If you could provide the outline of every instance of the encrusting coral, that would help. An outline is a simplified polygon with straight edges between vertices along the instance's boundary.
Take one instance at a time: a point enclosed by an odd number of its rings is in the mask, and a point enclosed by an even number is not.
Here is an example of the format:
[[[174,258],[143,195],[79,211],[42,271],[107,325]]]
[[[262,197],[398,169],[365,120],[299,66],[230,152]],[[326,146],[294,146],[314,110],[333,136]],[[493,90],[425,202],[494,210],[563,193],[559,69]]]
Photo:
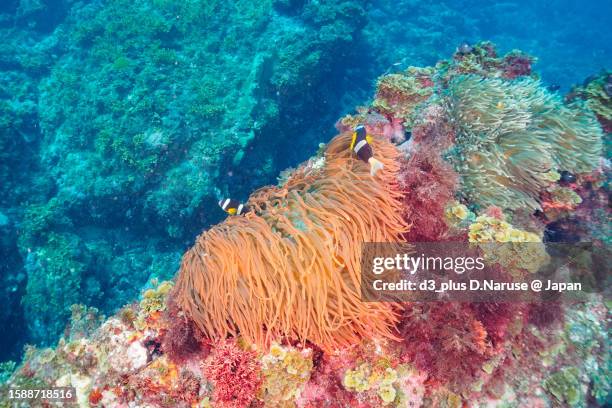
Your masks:
[[[586,173],[595,169],[602,149],[602,131],[594,115],[581,105],[567,106],[562,103],[561,99],[545,90],[538,81],[528,78],[512,81],[468,75],[462,75],[451,80],[444,100],[452,122],[456,128],[455,145],[447,155],[460,175],[464,189],[463,193],[469,201],[483,207],[495,205],[505,209],[515,209],[521,207],[540,210],[539,191],[554,182],[554,174],[558,169],[575,173]]]
[[[309,340],[322,347],[331,348],[354,343],[368,336],[394,337],[392,326],[397,317],[393,306],[381,303],[360,301],[360,249],[363,242],[395,242],[409,229],[402,217],[401,193],[397,181],[399,151],[389,142],[378,140],[373,141],[374,153],[384,164],[384,169],[375,177],[370,176],[368,166],[352,156],[349,147],[351,135],[347,133],[332,139],[325,152],[325,165],[319,169],[306,166],[299,169],[280,187],[270,187],[254,193],[248,204],[254,210],[243,217],[233,217],[203,233],[184,257],[176,285],[176,301],[207,335],[215,340],[239,333],[246,340],[264,347],[279,335],[303,341]]]
[[[516,276],[523,272],[536,273],[541,266],[547,263],[550,259],[540,236],[532,232],[517,229],[503,219],[496,218],[488,215],[481,215],[469,226],[468,239],[470,243],[480,243],[480,247],[486,260],[502,265],[506,271]]]
[[[600,121],[605,131],[609,133],[612,132],[612,71],[606,71],[597,76],[588,78],[583,86],[574,88],[566,98],[569,101],[579,98],[585,100],[587,104],[595,113]]]
[[[348,369],[344,374],[342,381],[345,388],[359,394],[362,400],[366,400],[376,406],[395,406],[405,408],[417,407],[421,406],[424,393],[423,383],[427,377],[409,364],[402,364],[392,367],[390,362],[384,358],[371,362],[363,362],[353,369]]]
[[[274,342],[271,346],[268,354],[262,357],[262,364],[264,375],[264,382],[263,386],[265,391],[263,399],[266,406],[285,407],[294,407],[293,400],[299,398],[303,388],[310,378],[311,371],[313,367],[312,356],[312,349],[308,348],[300,349],[293,347],[282,346]]]
[[[376,97],[372,104],[373,108],[384,114],[391,114],[403,119],[404,121],[409,123],[417,105],[426,100],[433,94],[433,87],[434,83],[431,78],[434,72],[433,68],[427,68],[409,67],[405,72],[383,76],[378,80],[377,85]]]

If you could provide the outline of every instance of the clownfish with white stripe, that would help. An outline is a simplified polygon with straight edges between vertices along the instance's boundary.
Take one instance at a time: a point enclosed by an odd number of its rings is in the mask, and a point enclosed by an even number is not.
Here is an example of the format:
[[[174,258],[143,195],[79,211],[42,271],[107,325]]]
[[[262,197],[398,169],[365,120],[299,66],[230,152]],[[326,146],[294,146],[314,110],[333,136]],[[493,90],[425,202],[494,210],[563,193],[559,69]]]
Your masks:
[[[240,215],[244,214],[249,211],[249,208],[245,205],[241,203],[236,200],[227,198],[228,199],[223,199],[218,202],[219,206],[227,213],[231,215]]]
[[[350,150],[354,152],[360,160],[364,161],[370,165],[370,174],[373,176],[384,167],[383,163],[373,157],[373,151],[370,144],[372,140],[371,136],[367,134],[365,126],[359,124],[355,129],[350,146]]]

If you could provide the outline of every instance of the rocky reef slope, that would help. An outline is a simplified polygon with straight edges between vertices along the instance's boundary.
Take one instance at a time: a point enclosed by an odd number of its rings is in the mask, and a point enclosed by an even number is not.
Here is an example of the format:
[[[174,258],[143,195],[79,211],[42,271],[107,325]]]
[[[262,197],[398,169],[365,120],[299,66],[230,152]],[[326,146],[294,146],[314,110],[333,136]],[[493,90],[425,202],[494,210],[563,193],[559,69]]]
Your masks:
[[[584,277],[605,290],[577,302],[511,303],[464,303],[442,302],[400,304],[399,314],[381,314],[381,323],[394,332],[392,336],[346,335],[347,330],[360,334],[352,315],[334,309],[334,302],[316,304],[339,318],[349,326],[330,325],[320,337],[304,329],[299,302],[283,304],[289,309],[268,340],[252,344],[240,335],[241,322],[249,329],[271,317],[253,310],[259,304],[232,283],[255,279],[255,268],[237,268],[230,277],[216,275],[212,260],[193,277],[190,266],[207,245],[233,257],[241,236],[231,228],[269,228],[287,240],[283,245],[294,245],[286,231],[294,229],[305,250],[344,253],[335,237],[354,234],[347,230],[334,230],[335,218],[347,217],[338,206],[325,206],[326,199],[341,202],[327,186],[336,184],[340,187],[346,174],[338,170],[337,143],[347,143],[354,125],[364,124],[376,142],[397,153],[389,154],[397,167],[389,163],[394,179],[389,198],[408,229],[391,229],[397,241],[456,241],[476,244],[530,242],[542,251],[555,242],[587,241],[600,248],[609,248],[609,143],[610,75],[602,74],[566,98],[543,87],[531,70],[532,58],[517,51],[500,57],[491,43],[482,43],[460,51],[433,67],[414,67],[379,78],[372,103],[337,121],[340,136],[292,173],[284,175],[277,186],[255,193],[250,200],[254,213],[223,222],[202,236],[184,260],[178,291],[172,281],[158,283],[141,294],[140,302],[127,305],[103,323],[92,308],[72,307],[72,321],[57,346],[45,349],[30,348],[19,367],[5,367],[2,395],[11,387],[74,386],[80,406],[353,407],[571,406],[578,407],[610,405],[609,275],[599,269]],[[516,253],[498,252],[500,270],[528,274],[540,260],[541,252]],[[185,290],[188,279],[201,281],[195,288],[227,284],[237,291],[221,297]],[[355,219],[359,226],[354,233],[375,234],[381,226],[365,209]],[[356,197],[368,171],[365,163],[350,162]],[[234,313],[229,318],[211,312],[210,323],[200,318],[218,301],[225,301]],[[302,224],[321,218],[329,221],[310,236]],[[266,242],[251,241],[248,252],[263,251]],[[341,335],[344,347],[338,349],[326,340]],[[310,272],[323,276],[331,271],[316,266]],[[261,278],[259,286],[278,284]],[[318,196],[317,203],[307,201]]]
[[[366,99],[380,72],[397,73],[412,65],[429,65],[451,53],[461,42],[493,37],[508,47],[521,46],[541,56],[544,80],[565,87],[595,71],[612,53],[607,21],[595,3],[562,13],[544,13],[537,3],[474,4],[468,1],[335,1],[269,0],[259,2],[98,0],[86,2],[70,0],[8,0],[0,3],[0,250],[0,297],[5,300],[0,311],[0,326],[8,333],[0,346],[0,360],[19,357],[24,342],[48,344],[59,338],[72,303],[84,303],[114,314],[118,305],[134,299],[144,284],[153,278],[168,279],[177,268],[180,256],[199,232],[222,218],[215,201],[228,194],[245,200],[254,188],[274,181],[279,172],[306,159],[320,142],[329,140],[335,119]]]

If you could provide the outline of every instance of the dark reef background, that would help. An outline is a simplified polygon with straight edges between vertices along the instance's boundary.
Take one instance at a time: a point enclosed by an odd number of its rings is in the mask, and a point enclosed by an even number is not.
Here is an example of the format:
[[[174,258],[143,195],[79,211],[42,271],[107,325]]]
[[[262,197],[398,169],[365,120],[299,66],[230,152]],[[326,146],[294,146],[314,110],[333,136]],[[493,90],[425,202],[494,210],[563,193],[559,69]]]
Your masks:
[[[335,119],[368,98],[379,75],[417,65],[433,64],[465,41],[492,40],[503,53],[517,47],[540,58],[536,67],[546,84],[564,91],[612,64],[612,3],[605,1],[515,1],[492,3],[485,1],[314,1],[301,0],[223,1],[127,0],[85,1],[63,0],[3,0],[0,4],[0,302],[0,360],[18,359],[25,343],[48,344],[57,340],[67,322],[72,304],[83,303],[109,313],[135,298],[152,278],[168,279],[176,272],[180,256],[201,230],[225,217],[215,203],[224,196],[246,199],[252,190],[275,181],[279,172],[304,160],[333,135]]]

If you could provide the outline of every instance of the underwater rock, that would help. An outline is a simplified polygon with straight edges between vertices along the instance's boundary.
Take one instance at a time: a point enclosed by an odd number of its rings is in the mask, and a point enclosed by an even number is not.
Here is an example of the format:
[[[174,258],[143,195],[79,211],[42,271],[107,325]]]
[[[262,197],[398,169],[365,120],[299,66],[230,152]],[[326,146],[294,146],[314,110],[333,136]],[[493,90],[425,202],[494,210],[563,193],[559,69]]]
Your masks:
[[[244,197],[262,183],[272,182],[280,170],[307,157],[305,147],[318,141],[324,121],[306,121],[302,118],[323,116],[331,108],[320,99],[338,99],[350,82],[338,84],[348,66],[336,62],[357,53],[348,46],[365,24],[364,1],[334,1],[322,5],[299,1],[290,15],[276,13],[276,2],[240,4],[241,18],[235,16],[235,5],[220,1],[175,4],[167,1],[150,3],[121,0],[97,3],[22,1],[11,15],[1,14],[0,72],[3,78],[0,88],[0,209],[10,208],[11,222],[19,228],[19,261],[9,266],[18,273],[26,271],[30,282],[24,302],[29,333],[23,340],[41,344],[57,341],[63,323],[37,324],[55,314],[59,323],[67,319],[70,304],[85,302],[109,313],[135,296],[148,279],[171,277],[187,244],[202,228],[220,220],[222,213],[215,211],[219,196],[231,194]],[[61,300],[59,282],[45,277],[55,272],[63,252],[49,242],[59,235],[76,244],[69,256],[71,275]],[[44,286],[49,303],[37,304]],[[40,253],[50,261],[40,262]],[[307,135],[296,139],[293,134]]]
[[[595,113],[602,124],[604,131],[608,133],[612,133],[612,73],[608,71],[604,71],[599,75],[592,76],[586,80],[582,86],[574,87],[567,96],[566,99],[570,101],[578,99],[585,100],[587,104]]]

